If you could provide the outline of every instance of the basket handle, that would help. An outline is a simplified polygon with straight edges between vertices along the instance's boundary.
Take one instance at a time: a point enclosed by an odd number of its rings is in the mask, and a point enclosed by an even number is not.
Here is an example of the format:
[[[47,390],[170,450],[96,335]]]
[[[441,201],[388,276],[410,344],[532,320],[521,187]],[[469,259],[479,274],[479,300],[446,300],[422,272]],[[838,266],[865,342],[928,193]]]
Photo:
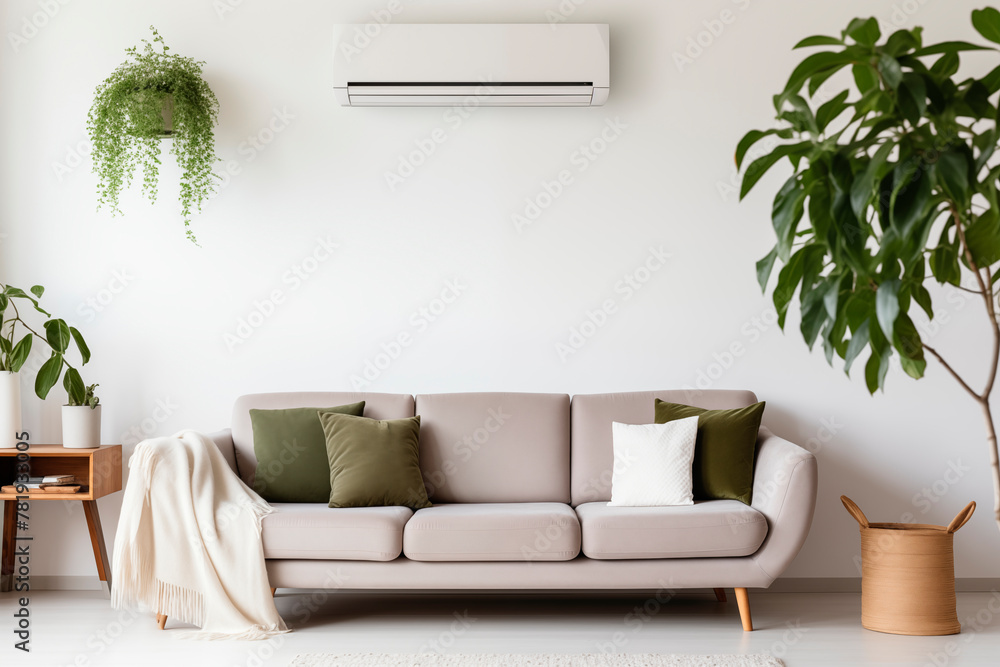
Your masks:
[[[869,528],[869,521],[865,515],[855,502],[846,496],[842,495],[840,499],[847,510],[858,522],[862,528]]]
[[[961,511],[958,514],[947,527],[947,532],[954,533],[967,523],[971,519],[976,507],[975,501],[972,501]]]

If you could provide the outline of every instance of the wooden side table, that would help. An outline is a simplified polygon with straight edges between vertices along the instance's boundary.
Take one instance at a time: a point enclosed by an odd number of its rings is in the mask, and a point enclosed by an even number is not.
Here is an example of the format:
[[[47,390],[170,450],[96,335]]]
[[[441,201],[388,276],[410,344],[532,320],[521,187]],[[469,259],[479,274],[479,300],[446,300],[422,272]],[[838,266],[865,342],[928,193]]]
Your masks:
[[[27,492],[29,502],[61,500],[82,501],[87,521],[99,577],[106,594],[110,595],[111,572],[96,500],[104,496],[122,490],[122,445],[106,445],[92,449],[68,449],[58,445],[31,445],[28,451],[32,476],[73,474],[82,485],[78,493],[49,493],[37,491]],[[17,494],[0,493],[0,500],[4,501],[2,545],[0,551],[0,593],[13,590],[15,566],[15,540],[17,533]],[[0,449],[0,484],[11,484],[16,477],[17,449]]]

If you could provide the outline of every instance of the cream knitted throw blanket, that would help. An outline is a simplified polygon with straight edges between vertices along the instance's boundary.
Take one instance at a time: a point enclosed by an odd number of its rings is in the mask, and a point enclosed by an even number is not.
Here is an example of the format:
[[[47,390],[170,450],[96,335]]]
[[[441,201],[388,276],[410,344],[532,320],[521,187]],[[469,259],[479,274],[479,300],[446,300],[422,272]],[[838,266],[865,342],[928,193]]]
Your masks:
[[[173,436],[149,439],[138,444],[129,462],[130,471],[114,546],[112,588],[112,606],[117,609],[137,606],[200,627],[202,631],[177,634],[203,639],[264,639],[288,631],[270,595],[261,538],[261,520],[273,509],[234,474],[213,441],[194,431],[183,431]]]

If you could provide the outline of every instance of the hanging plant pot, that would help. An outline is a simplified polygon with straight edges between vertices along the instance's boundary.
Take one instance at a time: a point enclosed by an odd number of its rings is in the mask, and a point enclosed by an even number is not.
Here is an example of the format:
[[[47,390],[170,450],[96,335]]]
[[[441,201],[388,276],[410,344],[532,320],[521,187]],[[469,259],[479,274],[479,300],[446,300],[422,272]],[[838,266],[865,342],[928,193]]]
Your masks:
[[[172,93],[158,92],[152,84],[144,89],[137,89],[129,102],[128,116],[130,123],[128,133],[132,136],[140,139],[147,138],[165,139],[174,137],[173,117],[174,105]]]
[[[168,93],[163,96],[161,103],[162,132],[158,135],[161,139],[173,137],[173,95]]]
[[[129,48],[125,51],[133,58],[122,64],[97,88],[94,102],[88,116],[88,128],[93,146],[92,157],[98,178],[98,208],[107,204],[115,215],[120,213],[119,200],[120,192],[131,184],[135,171],[142,171],[142,193],[153,202],[157,201],[160,155],[159,139],[172,138],[169,150],[181,168],[180,206],[188,239],[197,242],[190,228],[191,215],[214,193],[218,176],[212,172],[216,157],[213,129],[216,124],[219,106],[215,95],[202,77],[203,62],[172,54],[154,28],[153,42],[144,40],[144,49]],[[162,50],[153,49],[158,44]]]

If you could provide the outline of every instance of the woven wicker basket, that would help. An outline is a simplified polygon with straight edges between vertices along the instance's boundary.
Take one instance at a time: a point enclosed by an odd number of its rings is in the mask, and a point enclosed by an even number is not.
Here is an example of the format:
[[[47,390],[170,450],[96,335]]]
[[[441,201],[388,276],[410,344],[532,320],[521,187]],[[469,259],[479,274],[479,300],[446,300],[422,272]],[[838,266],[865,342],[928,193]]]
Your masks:
[[[957,634],[962,630],[957,617],[954,570],[953,534],[971,518],[976,506],[975,502],[970,502],[947,527],[927,524],[870,523],[857,505],[845,496],[841,496],[843,504],[860,525],[862,556],[862,626],[867,629],[886,633],[923,636]]]

